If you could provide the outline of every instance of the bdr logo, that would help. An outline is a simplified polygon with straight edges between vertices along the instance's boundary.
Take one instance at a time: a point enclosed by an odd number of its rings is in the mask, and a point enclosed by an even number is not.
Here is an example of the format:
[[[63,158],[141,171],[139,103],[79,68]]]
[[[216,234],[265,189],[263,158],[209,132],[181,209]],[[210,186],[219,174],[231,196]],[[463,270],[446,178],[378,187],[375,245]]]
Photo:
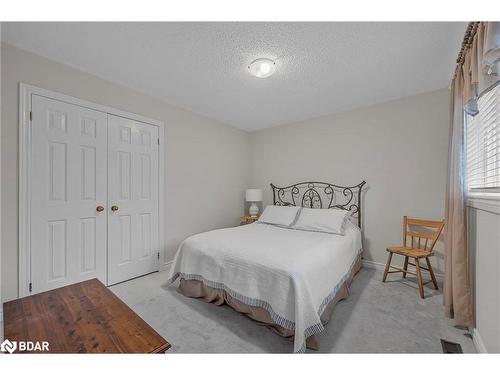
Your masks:
[[[40,342],[36,341],[37,342],[27,341],[21,341],[17,342],[6,339],[0,346],[0,351],[6,353],[4,352],[12,353],[16,351],[16,348],[19,352],[28,351],[32,352],[35,351],[49,351],[49,343],[45,341]]]
[[[0,346],[0,351],[5,352],[13,353],[16,349],[17,347],[17,343],[15,342],[16,341],[12,342],[6,339]]]

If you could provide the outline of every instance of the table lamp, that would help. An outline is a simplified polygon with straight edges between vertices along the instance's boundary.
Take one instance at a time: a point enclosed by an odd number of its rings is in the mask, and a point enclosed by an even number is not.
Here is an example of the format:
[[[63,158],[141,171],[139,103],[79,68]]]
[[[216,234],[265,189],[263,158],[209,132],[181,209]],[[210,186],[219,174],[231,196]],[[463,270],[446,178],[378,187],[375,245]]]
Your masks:
[[[260,189],[247,189],[246,192],[245,197],[247,202],[251,202],[252,203],[249,208],[249,212],[250,216],[254,217],[258,216],[259,212],[259,209],[256,203],[257,202],[261,202],[263,199],[263,191]]]

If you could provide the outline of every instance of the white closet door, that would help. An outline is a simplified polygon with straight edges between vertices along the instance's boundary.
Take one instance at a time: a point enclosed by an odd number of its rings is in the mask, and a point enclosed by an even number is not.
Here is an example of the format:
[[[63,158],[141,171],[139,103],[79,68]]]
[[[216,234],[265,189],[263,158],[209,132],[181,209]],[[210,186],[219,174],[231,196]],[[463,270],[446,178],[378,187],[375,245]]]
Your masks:
[[[108,217],[108,285],[113,284],[158,270],[159,262],[158,256],[159,252],[158,213],[159,208],[158,191],[158,157],[159,153],[158,138],[158,127],[108,114],[108,199],[110,211]]]
[[[106,282],[107,211],[106,202],[107,114],[39,96],[32,95],[32,131],[31,135],[32,147],[30,178],[31,273],[32,293],[37,293],[92,278],[99,278],[102,282]]]

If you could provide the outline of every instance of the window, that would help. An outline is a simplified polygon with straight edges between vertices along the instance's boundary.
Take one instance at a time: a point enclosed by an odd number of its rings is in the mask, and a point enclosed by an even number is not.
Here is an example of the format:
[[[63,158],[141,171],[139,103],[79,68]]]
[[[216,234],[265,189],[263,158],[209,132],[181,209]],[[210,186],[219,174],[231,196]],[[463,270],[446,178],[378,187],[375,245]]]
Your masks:
[[[475,116],[466,115],[466,153],[467,175],[467,185],[469,191],[487,191],[500,192],[500,85],[498,85],[481,96],[478,102],[479,113]]]

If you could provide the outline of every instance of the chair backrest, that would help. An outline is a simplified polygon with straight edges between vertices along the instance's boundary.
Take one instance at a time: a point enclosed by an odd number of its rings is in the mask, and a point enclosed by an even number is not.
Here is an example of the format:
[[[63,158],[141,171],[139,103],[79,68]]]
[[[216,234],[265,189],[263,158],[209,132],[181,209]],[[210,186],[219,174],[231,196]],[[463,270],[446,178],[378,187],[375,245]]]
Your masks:
[[[445,224],[444,220],[438,221],[415,219],[404,216],[403,233],[403,246],[408,246],[407,241],[409,236],[411,240],[410,246],[413,248],[423,249],[431,252],[441,233]]]

